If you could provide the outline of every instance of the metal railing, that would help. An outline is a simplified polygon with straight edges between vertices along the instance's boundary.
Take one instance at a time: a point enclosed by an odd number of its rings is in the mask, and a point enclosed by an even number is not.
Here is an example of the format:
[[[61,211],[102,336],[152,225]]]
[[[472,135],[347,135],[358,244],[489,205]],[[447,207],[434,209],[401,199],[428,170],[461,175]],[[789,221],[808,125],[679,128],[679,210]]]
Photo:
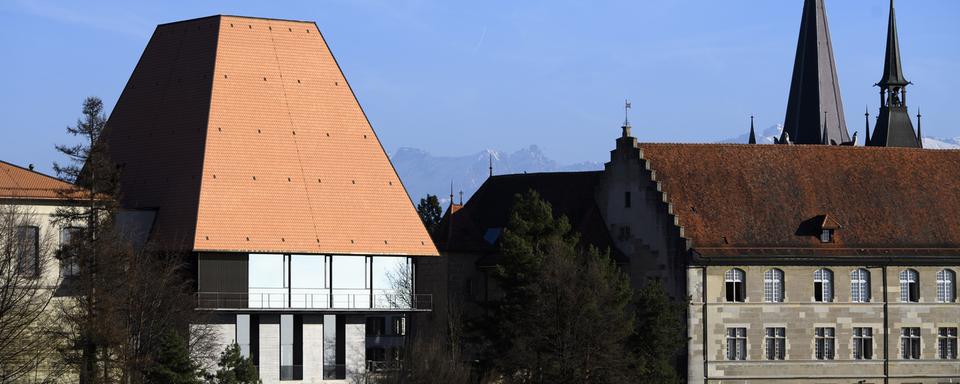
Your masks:
[[[378,373],[383,372],[398,371],[401,367],[401,362],[396,360],[390,361],[380,361],[368,360],[366,363],[366,368],[368,372],[373,372]]]
[[[196,296],[198,308],[205,309],[373,309],[396,310],[432,310],[432,295],[428,294],[403,295],[393,294],[312,294],[260,293],[213,292],[198,292]]]

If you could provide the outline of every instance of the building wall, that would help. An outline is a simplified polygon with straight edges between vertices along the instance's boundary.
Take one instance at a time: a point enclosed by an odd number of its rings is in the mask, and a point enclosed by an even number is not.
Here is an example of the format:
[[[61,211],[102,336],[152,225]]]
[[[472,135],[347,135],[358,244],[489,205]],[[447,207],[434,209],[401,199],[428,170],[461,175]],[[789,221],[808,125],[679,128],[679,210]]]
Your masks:
[[[774,380],[805,382],[815,378],[818,383],[882,382],[884,374],[884,335],[888,333],[887,350],[891,382],[940,383],[960,380],[960,360],[940,360],[937,355],[937,327],[956,327],[960,316],[960,305],[955,301],[951,303],[937,303],[936,273],[945,267],[922,266],[911,267],[920,273],[920,303],[900,303],[899,272],[907,267],[893,266],[886,268],[887,282],[883,284],[884,267],[851,265],[829,266],[834,274],[834,302],[824,303],[814,302],[814,272],[822,266],[768,266],[746,265],[736,267],[746,271],[746,300],[742,303],[725,303],[724,273],[735,266],[690,267],[690,293],[698,293],[694,279],[705,273],[704,300],[699,300],[694,296],[690,304],[690,382],[703,381],[702,369],[695,367],[706,359],[706,382],[764,382]],[[786,334],[786,355],[784,361],[770,361],[765,358],[765,327],[784,327]],[[747,359],[743,361],[727,361],[726,356],[726,329],[735,327],[747,328]],[[901,360],[900,355],[900,327],[921,327],[921,360]],[[865,268],[871,272],[871,301],[867,303],[851,303],[850,273],[857,268]],[[784,300],[781,304],[764,302],[764,271],[773,267],[784,271]],[[835,327],[836,356],[834,360],[815,360],[815,327]],[[853,360],[853,327],[869,327],[873,329],[873,360]],[[960,266],[947,266],[955,272],[960,272]],[[885,306],[888,328],[884,328]]]
[[[263,384],[276,384],[292,382],[303,383],[350,383],[354,378],[363,376],[366,370],[366,316],[360,315],[345,316],[341,315],[336,316],[336,320],[345,322],[345,341],[346,380],[323,380],[324,360],[326,343],[324,339],[324,314],[303,314],[303,380],[280,381],[280,314],[259,314],[259,334],[258,369]],[[202,328],[211,334],[217,353],[236,341],[236,314],[220,314],[209,317],[207,323],[194,325],[190,328],[198,331]],[[207,368],[216,371],[215,361],[210,361]],[[332,347],[326,351],[336,351]]]

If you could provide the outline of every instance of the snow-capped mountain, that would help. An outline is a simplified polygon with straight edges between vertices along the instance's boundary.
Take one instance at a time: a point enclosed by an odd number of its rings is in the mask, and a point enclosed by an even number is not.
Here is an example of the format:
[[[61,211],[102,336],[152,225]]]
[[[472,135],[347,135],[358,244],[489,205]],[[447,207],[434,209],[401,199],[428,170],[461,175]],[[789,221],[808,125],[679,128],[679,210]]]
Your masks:
[[[401,148],[391,154],[390,157],[411,199],[416,203],[428,194],[437,195],[444,207],[449,203],[449,197],[452,182],[455,200],[459,201],[459,194],[462,190],[464,202],[479,188],[488,176],[489,161],[492,157],[494,174],[602,170],[603,164],[599,162],[587,162],[565,165],[558,164],[555,160],[548,158],[535,144],[511,153],[503,151],[488,149],[464,156],[436,156],[424,150],[413,148]],[[938,138],[924,137],[924,149],[960,149],[960,138]],[[774,138],[779,137],[782,127],[780,123],[758,132],[757,141],[762,144],[773,144]],[[740,136],[720,141],[720,143],[747,143],[749,136],[749,132]]]
[[[473,194],[486,179],[489,173],[489,162],[492,158],[494,174],[501,174],[596,170],[602,169],[602,163],[588,162],[566,165],[562,165],[549,158],[535,144],[511,153],[489,149],[465,156],[436,156],[424,150],[413,148],[401,148],[389,155],[412,200],[416,203],[428,194],[437,195],[445,207],[449,202],[450,187],[452,182],[456,201],[459,201],[459,192],[463,191],[464,202]]]
[[[777,124],[767,128],[761,132],[757,131],[757,144],[774,144],[774,138],[779,138],[780,135],[783,128],[783,124]],[[749,131],[737,137],[723,140],[718,143],[744,144],[749,141]]]

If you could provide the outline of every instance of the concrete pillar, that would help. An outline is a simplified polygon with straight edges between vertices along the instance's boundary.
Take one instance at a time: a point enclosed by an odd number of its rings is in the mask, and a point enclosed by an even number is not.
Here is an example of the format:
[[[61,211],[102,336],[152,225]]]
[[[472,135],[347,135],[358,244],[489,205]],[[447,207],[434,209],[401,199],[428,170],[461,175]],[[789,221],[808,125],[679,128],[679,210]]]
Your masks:
[[[357,375],[361,375],[365,372],[366,364],[366,346],[365,317],[361,316],[353,316],[347,317],[345,316],[340,318],[345,322],[345,339],[344,337],[346,356],[346,368],[347,374],[346,378],[348,381]]]
[[[263,384],[279,384],[280,370],[280,319],[279,315],[271,314],[260,315],[259,348],[260,352],[259,357],[259,373]]]
[[[319,382],[323,380],[324,351],[324,327],[322,315],[303,315],[303,381],[308,383],[313,382]]]

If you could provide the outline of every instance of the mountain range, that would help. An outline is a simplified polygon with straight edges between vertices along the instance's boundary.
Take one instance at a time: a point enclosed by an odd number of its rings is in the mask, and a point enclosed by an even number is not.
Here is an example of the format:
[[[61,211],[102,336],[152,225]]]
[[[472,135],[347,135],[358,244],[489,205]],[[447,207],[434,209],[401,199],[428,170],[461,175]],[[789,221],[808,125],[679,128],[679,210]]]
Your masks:
[[[421,149],[405,147],[393,152],[390,157],[411,199],[416,203],[428,194],[437,195],[444,208],[450,203],[451,189],[456,202],[460,201],[460,192],[464,193],[461,200],[466,201],[482,184],[490,173],[489,167],[492,164],[494,174],[603,170],[603,162],[584,162],[573,164],[561,164],[545,155],[539,147],[532,145],[513,152],[487,149],[471,154],[459,156],[438,156]],[[941,138],[923,137],[924,148],[933,149],[960,149],[960,137],[952,138]],[[769,127],[758,133],[757,142],[763,144],[773,144],[774,137],[779,137],[782,125],[778,124]],[[749,132],[737,137],[719,141],[721,143],[747,143]]]

